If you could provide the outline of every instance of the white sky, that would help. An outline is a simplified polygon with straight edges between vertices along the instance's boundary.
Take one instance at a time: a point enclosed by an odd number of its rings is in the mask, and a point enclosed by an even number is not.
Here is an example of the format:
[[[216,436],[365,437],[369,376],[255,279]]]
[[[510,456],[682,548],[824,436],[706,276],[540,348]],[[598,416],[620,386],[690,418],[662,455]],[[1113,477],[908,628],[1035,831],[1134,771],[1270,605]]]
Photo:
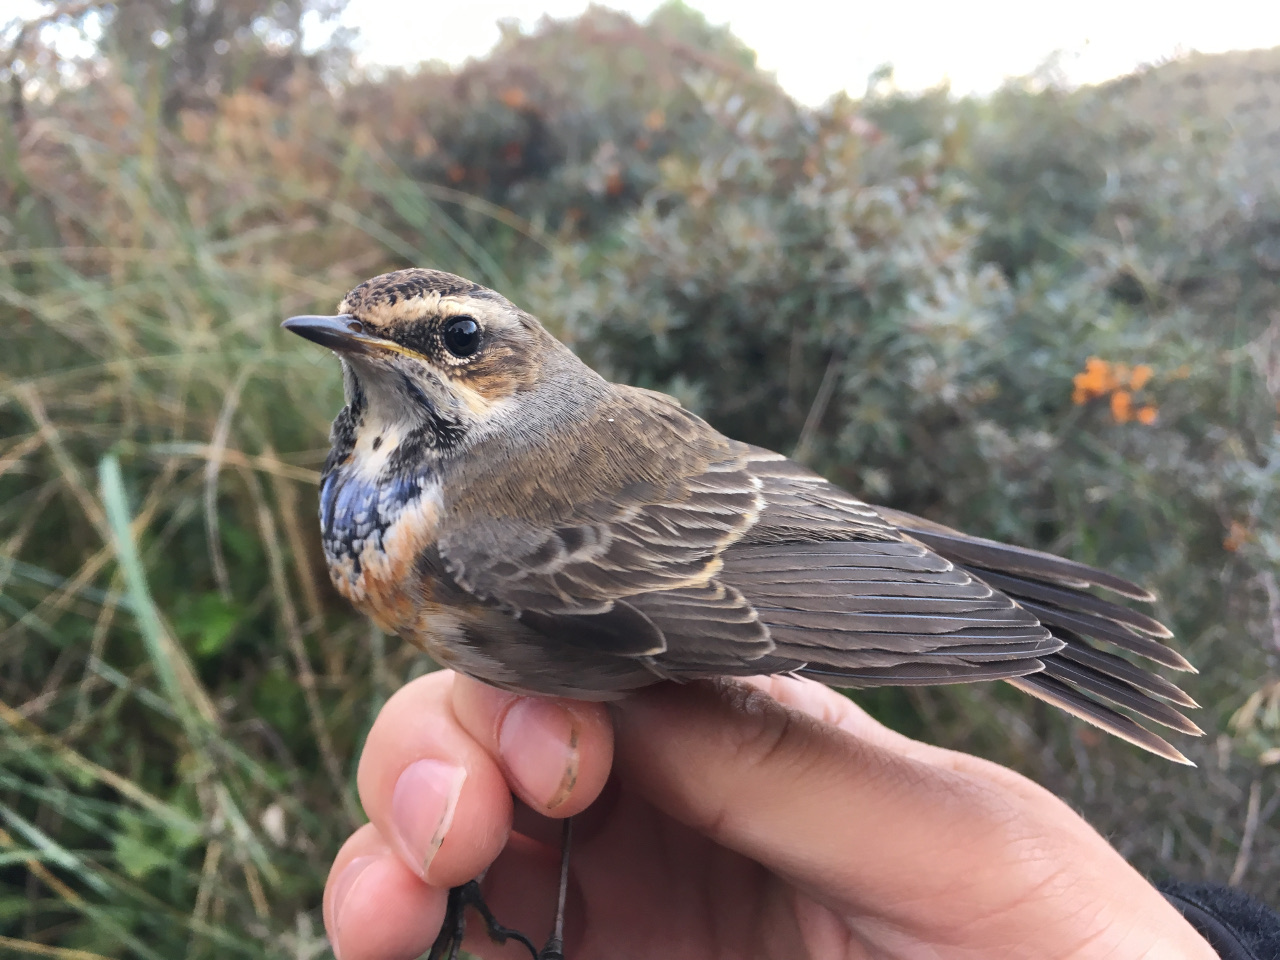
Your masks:
[[[1280,46],[1280,0],[1072,0],[1050,3],[1022,0],[877,0],[839,3],[816,0],[687,0],[713,23],[728,23],[739,38],[757,51],[762,68],[776,72],[780,83],[801,101],[816,105],[841,88],[860,95],[869,74],[886,61],[893,64],[898,87],[921,90],[949,80],[956,93],[991,91],[1006,77],[1030,73],[1057,51],[1065,78],[1074,83],[1096,82],[1130,71],[1138,66],[1192,50],[1207,52]],[[561,19],[586,9],[583,0],[350,0],[343,22],[360,28],[363,63],[407,66],[431,58],[455,64],[486,53],[498,39],[497,20],[512,17],[529,28],[545,13]],[[645,19],[658,4],[652,0],[614,0],[606,4]]]
[[[859,96],[869,75],[883,63],[893,64],[896,85],[907,90],[922,90],[948,80],[956,93],[991,92],[1007,77],[1029,74],[1056,53],[1061,74],[1071,83],[1093,83],[1128,72],[1139,66],[1191,51],[1212,52],[1280,46],[1280,0],[1059,0],[1050,4],[1033,0],[827,0],[685,0],[717,24],[727,23],[739,38],[756,50],[762,68],[775,72],[781,84],[799,100],[816,105],[843,88]],[[428,59],[458,64],[489,51],[498,38],[497,20],[513,19],[530,29],[543,14],[562,19],[583,12],[587,0],[350,0],[342,22],[359,29],[361,61],[371,65],[410,66]],[[0,0],[0,28],[14,16],[33,16],[45,10],[49,0]],[[643,20],[659,5],[658,0],[610,0],[607,4]]]

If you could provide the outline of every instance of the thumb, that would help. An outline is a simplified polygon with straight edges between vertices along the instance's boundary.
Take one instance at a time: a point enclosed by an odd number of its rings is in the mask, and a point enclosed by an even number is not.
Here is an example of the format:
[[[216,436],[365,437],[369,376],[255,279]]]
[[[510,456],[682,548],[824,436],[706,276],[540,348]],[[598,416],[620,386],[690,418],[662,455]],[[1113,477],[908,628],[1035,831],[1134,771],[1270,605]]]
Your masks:
[[[729,681],[704,681],[684,685],[660,684],[619,702],[615,707],[616,769],[624,782],[665,814],[766,867],[822,904],[946,940],[959,928],[976,935],[975,923],[1016,939],[1026,931],[1037,936],[1060,924],[1066,901],[1097,887],[1097,877],[1130,915],[1153,913],[1169,924],[1181,920],[1162,899],[1095,831],[1050,793],[1003,768],[936,748],[899,749],[895,735],[861,735],[865,725],[833,725],[788,707],[748,685]]]
[[[939,842],[951,845],[972,831],[973,823],[957,824],[987,802],[972,796],[974,789],[966,776],[886,748],[884,741],[858,736],[782,704],[754,687],[731,681],[718,680],[650,687],[615,704],[616,770],[625,782],[665,814],[803,886],[837,887],[851,897],[872,886],[886,894],[895,877],[918,894],[922,864],[936,867]],[[951,852],[977,861],[984,852],[972,846]]]

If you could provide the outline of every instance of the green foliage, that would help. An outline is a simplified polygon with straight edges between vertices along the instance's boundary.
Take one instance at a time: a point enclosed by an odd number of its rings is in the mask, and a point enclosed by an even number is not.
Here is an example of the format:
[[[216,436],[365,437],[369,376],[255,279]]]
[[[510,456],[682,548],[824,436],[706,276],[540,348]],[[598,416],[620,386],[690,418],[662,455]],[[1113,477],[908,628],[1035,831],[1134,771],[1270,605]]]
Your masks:
[[[715,128],[688,79],[693,73],[726,76],[743,89],[777,89],[771,80],[753,70],[755,56],[723,28],[711,28],[701,16],[674,2],[658,10],[645,26],[604,7],[590,7],[578,20],[544,23],[534,37],[508,30],[492,55],[456,70],[424,69],[416,75],[354,85],[345,102],[350,115],[374,123],[377,138],[400,168],[416,180],[432,183],[441,196],[460,195],[470,199],[462,214],[469,233],[494,246],[496,221],[474,202],[481,198],[522,219],[530,233],[593,236],[614,216],[635,206],[659,181],[663,157],[685,154]],[[544,251],[523,245],[510,252],[518,258],[539,257]]]
[[[1211,737],[1189,748],[1201,770],[1172,770],[998,687],[858,694],[895,727],[1018,766],[1075,803],[1144,870],[1242,881],[1265,896],[1280,891],[1280,864],[1248,852],[1276,845],[1274,764],[1280,760],[1280,538],[1274,526],[1280,503],[1280,184],[1263,121],[1278,104],[1275,59],[1193,58],[1100,88],[1067,92],[1028,81],[980,101],[878,92],[809,111],[789,101],[735,38],[675,4],[642,25],[603,9],[504,38],[495,55],[455,71],[337,79],[343,44],[307,59],[285,41],[304,5],[176,6],[120,3],[93,60],[60,67],[36,27],[6,63],[27,62],[0,135],[0,320],[8,334],[0,376],[0,936],[107,956],[321,956],[319,892],[335,847],[359,819],[351,775],[365,729],[389,692],[428,663],[366,627],[327,588],[315,530],[313,487],[341,390],[333,363],[278,332],[281,317],[330,308],[358,279],[410,263],[452,269],[498,287],[537,312],[605,374],[672,392],[726,431],[797,455],[866,496],[981,532],[1103,563],[1156,587],[1183,648],[1204,670],[1189,683]],[[156,47],[154,18],[192,14],[193,32]]]
[[[914,457],[933,420],[951,418],[955,383],[982,355],[981,340],[1004,290],[996,271],[971,261],[973,228],[951,213],[962,192],[944,176],[944,158],[932,142],[905,149],[870,126],[854,103],[841,99],[815,114],[802,113],[771,89],[752,100],[723,80],[700,84],[706,112],[718,125],[694,156],[667,159],[663,178],[638,208],[600,241],[593,238],[562,249],[535,292],[542,315],[559,320],[564,337],[607,375],[672,391],[728,432],[811,459],[878,497],[887,495],[892,462]],[[976,381],[961,391],[986,389]]]

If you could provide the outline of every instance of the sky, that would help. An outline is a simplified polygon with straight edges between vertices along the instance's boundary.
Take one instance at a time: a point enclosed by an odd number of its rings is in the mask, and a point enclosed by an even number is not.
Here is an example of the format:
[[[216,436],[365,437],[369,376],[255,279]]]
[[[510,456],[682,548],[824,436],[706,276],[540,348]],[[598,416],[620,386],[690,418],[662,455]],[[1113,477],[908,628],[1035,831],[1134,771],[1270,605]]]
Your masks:
[[[1029,74],[1057,53],[1060,72],[1069,83],[1098,82],[1189,51],[1213,52],[1280,46],[1280,3],[1275,0],[1075,0],[1041,4],[1030,0],[877,0],[863,3],[810,0],[686,0],[714,23],[727,25],[758,54],[760,67],[775,72],[781,85],[800,101],[816,105],[842,88],[861,95],[869,75],[884,63],[892,63],[896,85],[905,90],[922,90],[947,81],[956,93],[983,93],[995,89],[1007,77]],[[497,20],[514,18],[529,29],[543,15],[564,18],[585,10],[586,0],[350,0],[342,21],[360,30],[363,63],[405,66],[432,59],[458,64],[487,52],[498,39]],[[615,0],[606,4],[643,20],[659,5],[653,0]]]

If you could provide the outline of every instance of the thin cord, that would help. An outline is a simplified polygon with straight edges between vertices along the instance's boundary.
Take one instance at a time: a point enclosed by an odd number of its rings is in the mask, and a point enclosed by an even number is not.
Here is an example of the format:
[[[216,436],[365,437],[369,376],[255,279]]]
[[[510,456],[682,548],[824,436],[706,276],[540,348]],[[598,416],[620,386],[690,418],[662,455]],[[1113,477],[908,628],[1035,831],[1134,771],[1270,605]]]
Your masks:
[[[554,929],[554,936],[563,942],[564,922],[569,874],[570,852],[572,839],[573,817],[567,817],[564,821],[562,831],[562,858],[561,862],[557,910]]]

